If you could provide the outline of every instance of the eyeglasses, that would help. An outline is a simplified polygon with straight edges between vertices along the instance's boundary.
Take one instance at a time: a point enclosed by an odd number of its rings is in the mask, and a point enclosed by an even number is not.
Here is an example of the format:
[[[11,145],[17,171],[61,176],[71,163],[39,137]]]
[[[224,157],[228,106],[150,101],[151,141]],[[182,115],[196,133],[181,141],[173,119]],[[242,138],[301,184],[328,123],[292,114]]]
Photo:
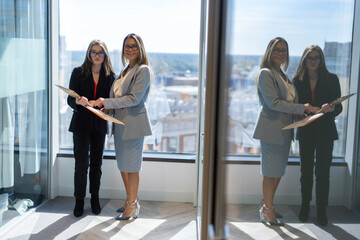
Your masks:
[[[99,52],[91,51],[90,54],[91,57],[96,57],[98,54],[100,57],[104,57],[105,56],[104,52],[100,51],[102,52]]]
[[[132,46],[128,45],[125,45],[125,50],[130,51],[128,50],[132,49],[132,51],[137,51],[138,50],[138,46],[136,45],[130,45]]]
[[[316,58],[311,57],[307,57],[306,60],[306,62],[311,62],[312,61],[318,63],[322,62],[321,61],[321,58],[319,57],[314,57]]]
[[[287,53],[287,49],[283,48],[285,49],[274,48],[273,52],[276,54],[283,54]]]

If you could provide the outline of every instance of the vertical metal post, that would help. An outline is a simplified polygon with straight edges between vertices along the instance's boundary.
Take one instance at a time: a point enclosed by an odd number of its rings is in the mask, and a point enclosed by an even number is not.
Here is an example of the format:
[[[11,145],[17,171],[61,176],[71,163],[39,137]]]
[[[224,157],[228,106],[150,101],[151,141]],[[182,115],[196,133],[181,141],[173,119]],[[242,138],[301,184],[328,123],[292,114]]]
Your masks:
[[[225,41],[226,37],[226,17],[227,1],[209,0],[208,27],[208,39],[206,73],[205,119],[204,157],[202,213],[201,235],[201,239],[225,239],[226,235],[225,226],[225,164],[227,123],[227,80],[225,68],[227,66],[226,61],[226,45]]]

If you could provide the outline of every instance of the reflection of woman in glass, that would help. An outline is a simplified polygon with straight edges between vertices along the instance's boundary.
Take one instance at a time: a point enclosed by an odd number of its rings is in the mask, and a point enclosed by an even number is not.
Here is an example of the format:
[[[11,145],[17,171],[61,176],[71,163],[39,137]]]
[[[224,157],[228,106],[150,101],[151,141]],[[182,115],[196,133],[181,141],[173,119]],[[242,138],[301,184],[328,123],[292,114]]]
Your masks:
[[[148,96],[150,88],[150,71],[148,66],[149,62],[147,57],[142,39],[137,34],[128,34],[123,41],[122,54],[122,61],[124,65],[128,64],[115,81],[110,91],[110,98],[101,98],[96,101],[96,106],[103,106],[107,109],[114,111],[114,117],[125,123],[125,125],[115,124],[115,148],[117,163],[125,186],[127,197],[124,207],[119,208],[118,211],[123,213],[116,217],[117,220],[127,220],[137,217],[140,209],[139,200],[137,196],[139,184],[139,173],[141,169],[144,138],[146,136],[151,135],[151,129],[145,102]]]
[[[71,76],[69,88],[78,93],[81,97],[77,99],[68,96],[68,104],[72,107],[74,111],[70,125],[69,131],[73,132],[75,165],[74,186],[74,195],[76,199],[75,207],[73,212],[76,217],[83,215],[84,199],[86,194],[87,174],[89,166],[89,149],[90,151],[90,170],[89,175],[91,199],[91,206],[93,214],[98,214],[102,211],[99,202],[99,196],[100,180],[102,172],[101,169],[105,137],[107,130],[107,122],[86,109],[85,107],[89,105],[89,100],[93,100],[102,97],[108,97],[110,89],[115,77],[107,48],[104,42],[100,40],[94,40],[89,44],[84,62],[81,66],[74,69]]]
[[[338,139],[337,129],[335,123],[335,117],[341,113],[343,105],[339,104],[332,106],[330,103],[341,95],[339,80],[337,76],[328,72],[325,63],[324,55],[320,47],[315,45],[311,45],[305,49],[293,80],[299,95],[299,103],[311,102],[313,106],[321,107],[321,110],[325,115],[312,123],[297,130],[297,137],[299,141],[301,166],[301,184],[302,204],[299,216],[299,219],[304,222],[308,220],[310,208],[310,202],[312,198],[313,175],[314,163],[314,153],[316,153],[315,173],[316,177],[316,192],[317,220],[320,225],[327,225],[326,208],[328,204],[330,167],[332,159],[333,141]]]
[[[288,43],[282,38],[277,37],[271,40],[268,45],[260,66],[261,69],[257,79],[258,81],[257,87],[260,103],[262,106],[256,125],[253,137],[260,140],[261,158],[261,173],[263,176],[262,189],[263,187],[263,203],[259,211],[261,220],[272,225],[284,225],[276,216],[273,205],[273,201],[275,193],[281,178],[285,173],[285,169],[287,164],[291,141],[293,135],[291,130],[283,130],[281,129],[293,122],[293,114],[301,115],[305,112],[312,112],[317,111],[309,104],[297,104],[298,98],[296,94],[295,87],[282,70],[286,70],[289,63]]]

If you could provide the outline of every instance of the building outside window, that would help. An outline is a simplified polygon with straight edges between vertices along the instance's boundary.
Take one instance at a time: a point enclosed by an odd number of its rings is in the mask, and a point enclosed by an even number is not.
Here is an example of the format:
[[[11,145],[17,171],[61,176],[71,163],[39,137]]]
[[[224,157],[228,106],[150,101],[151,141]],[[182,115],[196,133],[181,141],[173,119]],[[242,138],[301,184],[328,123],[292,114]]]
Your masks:
[[[136,32],[143,37],[155,78],[147,102],[154,135],[145,139],[145,151],[154,152],[195,153],[196,147],[196,133],[198,97],[198,65],[200,1],[186,1],[181,4],[163,0],[154,7],[151,1],[138,1],[130,5],[125,1],[105,1],[103,5],[86,3],[89,12],[97,11],[100,16],[111,16],[107,22],[108,26],[98,25],[96,18],[88,17],[86,21],[77,21],[79,14],[73,15],[73,11],[80,12],[83,7],[81,1],[73,2],[66,0],[60,2],[60,84],[67,86],[72,69],[83,62],[87,45],[93,38],[100,38],[106,42],[110,50],[111,59],[117,74],[122,69],[121,58],[121,46],[123,38],[128,32]],[[339,76],[343,94],[348,94],[352,24],[354,1],[315,1],[313,6],[297,1],[275,3],[277,11],[268,11],[273,5],[263,0],[254,5],[252,1],[234,2],[235,11],[232,17],[233,33],[231,57],[232,66],[230,83],[228,152],[233,155],[259,155],[259,142],[251,137],[260,107],[257,98],[254,80],[258,72],[261,59],[269,40],[277,36],[282,36],[289,42],[290,52],[290,63],[287,73],[290,78],[295,74],[303,50],[310,44],[318,44],[324,51],[329,70]],[[66,102],[66,95],[60,92],[60,148],[72,148],[71,134],[67,131],[72,113]],[[339,137],[334,146],[334,156],[343,157],[344,153],[346,124],[347,120],[347,102],[343,102],[344,110],[336,119]],[[150,7],[145,11],[141,10],[128,14],[121,11],[112,11],[111,9],[131,8],[144,9],[144,5]],[[119,20],[129,16],[139,19],[130,25],[117,24]],[[113,139],[110,135],[106,143],[106,149],[110,150],[114,149]],[[294,141],[290,155],[298,155],[298,144]],[[315,21],[312,16],[322,15],[321,21]],[[76,29],[86,29],[78,35]],[[304,14],[296,14],[299,10]],[[145,20],[150,22],[143,24]]]
[[[123,38],[129,33],[135,32],[142,37],[150,62],[155,77],[152,83],[147,102],[147,106],[152,128],[153,135],[145,138],[145,151],[154,152],[189,153],[195,153],[196,139],[196,132],[197,120],[199,56],[200,18],[200,9],[201,1],[188,0],[179,2],[162,0],[154,2],[143,0],[134,2],[124,1],[103,1],[101,5],[84,0],[76,1],[64,0],[59,2],[60,6],[60,50],[59,83],[68,88],[71,72],[74,67],[79,66],[83,63],[88,43],[93,39],[100,39],[104,41],[109,49],[111,60],[117,75],[122,70],[121,51]],[[59,122],[60,148],[67,149],[72,149],[72,136],[68,129],[70,123],[72,112],[66,101],[67,94],[59,92],[60,118]],[[106,141],[106,150],[114,150],[114,138],[109,135]],[[97,19],[108,19],[105,24],[99,24]],[[137,9],[130,13],[119,9]],[[92,17],[91,13],[96,13],[97,17]],[[87,9],[83,11],[85,4]]]
[[[260,63],[268,42],[272,39],[279,36],[285,38],[289,45],[290,64],[286,72],[290,80],[295,73],[304,49],[310,45],[318,45],[323,49],[328,70],[338,76],[340,80],[342,95],[348,94],[349,88],[350,66],[354,1],[280,1],[276,2],[260,1],[256,4],[252,1],[231,1],[234,7],[230,19],[232,25],[230,54],[231,58],[231,76],[229,81],[228,128],[228,153],[236,155],[259,155],[260,143],[252,137],[257,117],[260,107],[255,85],[255,79],[260,70]],[[348,101],[343,103],[343,111],[336,119],[336,123],[340,140],[334,141],[334,157],[344,157],[346,133],[347,113]],[[299,155],[297,140],[292,144],[290,155]],[[321,16],[317,21],[314,16]]]

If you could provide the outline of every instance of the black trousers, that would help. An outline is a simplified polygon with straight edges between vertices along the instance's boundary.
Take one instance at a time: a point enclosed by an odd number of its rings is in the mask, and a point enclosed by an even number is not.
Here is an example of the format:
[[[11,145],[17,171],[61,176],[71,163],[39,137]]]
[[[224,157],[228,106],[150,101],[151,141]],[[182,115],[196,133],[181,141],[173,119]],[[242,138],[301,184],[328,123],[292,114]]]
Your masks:
[[[74,194],[75,198],[80,199],[84,199],[86,195],[87,175],[89,166],[90,164],[90,169],[89,178],[90,186],[89,190],[90,194],[95,195],[99,195],[100,181],[102,173],[101,168],[102,164],[103,152],[104,148],[105,134],[98,133],[97,131],[92,131],[86,134],[82,133],[73,133],[74,151],[75,162],[74,185]],[[90,151],[90,158],[89,155],[89,149]]]
[[[314,135],[313,137],[306,140],[299,140],[300,151],[301,171],[301,177],[300,179],[301,185],[302,203],[309,203],[312,198],[313,176],[314,165],[315,166],[316,186],[316,203],[318,207],[326,207],[328,204],[330,173],[330,168],[332,160],[333,140],[325,139],[320,139]],[[314,162],[314,156],[316,153],[316,162]]]

